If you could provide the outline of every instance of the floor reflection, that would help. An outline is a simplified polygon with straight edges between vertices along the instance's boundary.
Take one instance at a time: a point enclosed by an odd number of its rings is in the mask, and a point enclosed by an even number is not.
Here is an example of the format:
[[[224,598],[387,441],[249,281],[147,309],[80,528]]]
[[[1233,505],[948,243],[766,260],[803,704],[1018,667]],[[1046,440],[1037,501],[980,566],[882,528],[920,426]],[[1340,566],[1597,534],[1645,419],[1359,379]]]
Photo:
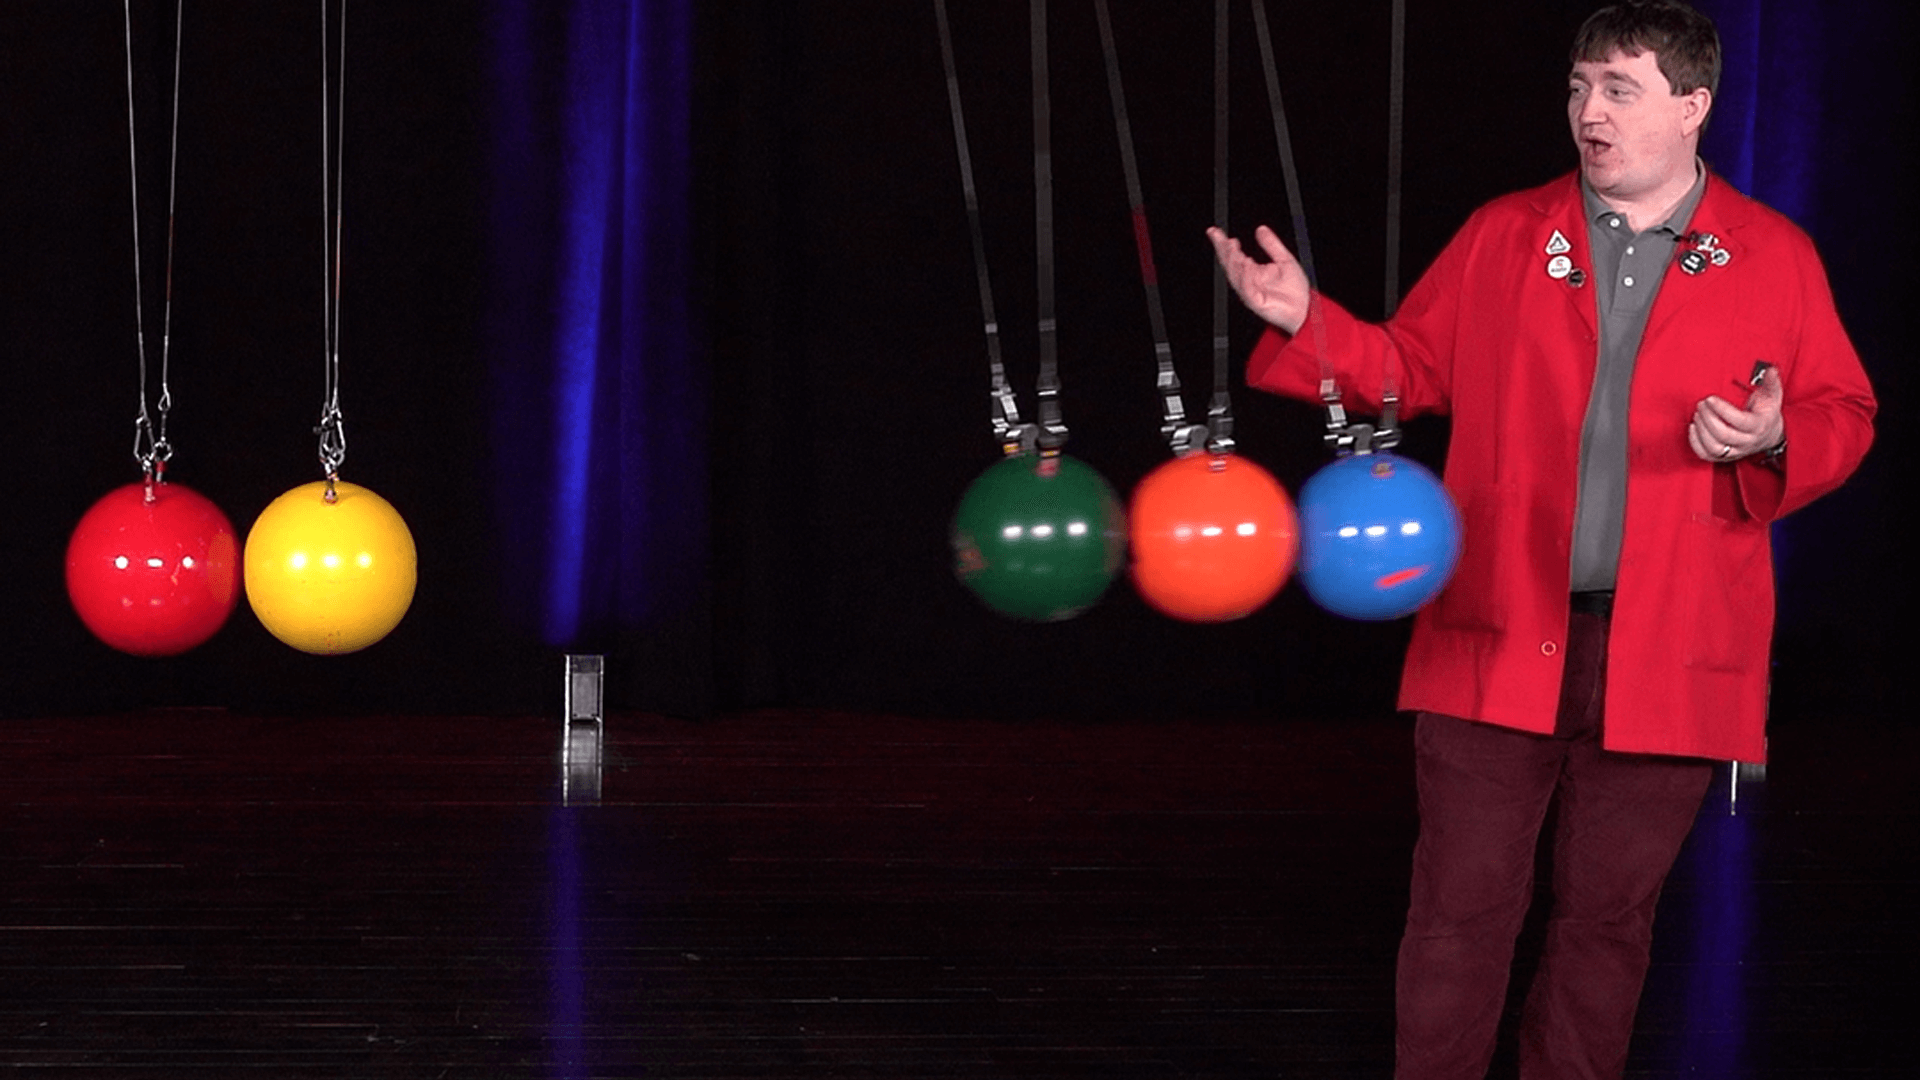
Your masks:
[[[1739,775],[1735,767],[1721,766],[1675,873],[1692,883],[1684,915],[1688,944],[1684,998],[1684,1021],[1675,1031],[1669,1057],[1686,1075],[1707,1078],[1747,1077],[1750,1000],[1747,978],[1755,921],[1755,827],[1764,804],[1765,785]]]
[[[549,1027],[550,1075],[561,1080],[575,1080],[591,1076],[591,1063],[587,1060],[586,969],[582,954],[583,861],[581,847],[582,816],[591,810],[580,806],[554,805],[549,809],[549,878],[548,931],[551,960],[549,970],[550,1017]]]

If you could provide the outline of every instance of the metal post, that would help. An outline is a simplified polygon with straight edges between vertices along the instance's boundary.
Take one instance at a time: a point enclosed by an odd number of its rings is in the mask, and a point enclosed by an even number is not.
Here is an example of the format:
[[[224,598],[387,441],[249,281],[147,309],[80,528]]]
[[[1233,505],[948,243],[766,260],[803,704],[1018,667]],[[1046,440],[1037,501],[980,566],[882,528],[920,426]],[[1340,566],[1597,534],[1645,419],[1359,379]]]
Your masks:
[[[570,655],[566,657],[565,695],[562,748],[562,794],[564,804],[595,803],[600,800],[604,738],[603,682],[604,657],[600,655]]]
[[[1751,802],[1754,795],[1764,791],[1764,785],[1766,778],[1766,764],[1742,762],[1731,762],[1729,772],[1729,800],[1728,813],[1731,815],[1739,813],[1743,789]]]

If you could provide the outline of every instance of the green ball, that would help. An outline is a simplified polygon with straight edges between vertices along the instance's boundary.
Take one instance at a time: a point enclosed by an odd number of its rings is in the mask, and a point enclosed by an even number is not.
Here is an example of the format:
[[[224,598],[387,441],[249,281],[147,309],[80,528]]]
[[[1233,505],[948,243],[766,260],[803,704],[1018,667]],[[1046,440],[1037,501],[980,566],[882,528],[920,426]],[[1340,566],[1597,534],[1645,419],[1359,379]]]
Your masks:
[[[967,489],[954,516],[951,534],[957,578],[992,610],[1017,619],[1046,622],[1071,618],[1095,604],[1103,594],[1124,562],[1126,527],[1123,508],[1113,489],[1094,469],[1071,457],[1020,454],[1007,457],[981,474]]]

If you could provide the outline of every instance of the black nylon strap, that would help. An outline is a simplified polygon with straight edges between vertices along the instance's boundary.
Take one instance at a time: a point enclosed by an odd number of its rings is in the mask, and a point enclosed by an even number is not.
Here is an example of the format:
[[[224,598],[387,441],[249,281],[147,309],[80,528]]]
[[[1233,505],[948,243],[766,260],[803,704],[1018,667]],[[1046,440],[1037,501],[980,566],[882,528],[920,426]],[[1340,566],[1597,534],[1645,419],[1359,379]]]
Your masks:
[[[985,339],[991,374],[990,405],[992,428],[996,439],[1005,444],[1014,439],[1021,422],[1016,398],[1007,380],[1001,350],[1000,330],[995,311],[977,191],[959,85],[950,24],[945,0],[934,0],[952,122],[965,202],[984,323]]]
[[[1039,442],[1043,453],[1057,453],[1067,440],[1067,431],[1061,419],[1058,397],[1060,389],[1057,366],[1057,327],[1054,288],[1055,257],[1053,247],[1053,184],[1046,0],[1030,0],[1031,59],[1032,63],[1036,241],[1037,257],[1037,301],[1040,356],[1037,385],[1038,399]]]
[[[1385,277],[1385,315],[1390,319],[1397,309],[1399,298],[1400,251],[1401,239],[1405,65],[1405,0],[1394,0],[1392,8],[1391,55],[1390,68]]]
[[[1100,34],[1116,136],[1125,180],[1134,237],[1156,359],[1156,386],[1163,403],[1163,434],[1172,441],[1176,453],[1186,449],[1189,428],[1165,322],[1163,300],[1154,257],[1136,153],[1107,0],[1093,0]]]
[[[1385,276],[1385,317],[1392,318],[1399,301],[1399,274],[1402,210],[1403,147],[1405,67],[1405,0],[1394,0],[1392,7],[1391,57],[1390,70]],[[1390,448],[1399,442],[1398,417],[1398,396],[1391,361],[1383,374],[1383,408],[1380,425],[1371,441],[1375,447]]]
[[[1229,26],[1230,0],[1216,0],[1214,54],[1214,163],[1213,220],[1225,229],[1229,210]],[[1221,452],[1232,449],[1231,376],[1231,350],[1228,329],[1231,291],[1222,268],[1216,262],[1214,270],[1213,308],[1213,359],[1214,393],[1209,409],[1209,449]]]
[[[1272,40],[1263,0],[1250,0],[1277,146],[1281,161],[1298,258],[1313,290],[1318,290],[1318,281],[1306,219],[1300,181],[1280,86]],[[1323,382],[1331,378],[1330,367],[1325,355],[1323,330],[1317,321],[1310,318],[1314,325],[1316,351],[1320,359]]]
[[[1314,292],[1318,293],[1318,282],[1306,220],[1299,176],[1287,122],[1264,0],[1250,0],[1253,13],[1273,122],[1293,224],[1298,258]],[[1327,353],[1324,314],[1320,303],[1311,304],[1306,321],[1320,369],[1320,391],[1327,410],[1327,441],[1343,452],[1350,449],[1367,451],[1375,429],[1372,425],[1350,425]],[[1390,359],[1383,377],[1383,394],[1389,419],[1397,413],[1396,379]],[[1384,433],[1395,429],[1392,419],[1379,429]],[[1388,440],[1377,445],[1391,445]]]

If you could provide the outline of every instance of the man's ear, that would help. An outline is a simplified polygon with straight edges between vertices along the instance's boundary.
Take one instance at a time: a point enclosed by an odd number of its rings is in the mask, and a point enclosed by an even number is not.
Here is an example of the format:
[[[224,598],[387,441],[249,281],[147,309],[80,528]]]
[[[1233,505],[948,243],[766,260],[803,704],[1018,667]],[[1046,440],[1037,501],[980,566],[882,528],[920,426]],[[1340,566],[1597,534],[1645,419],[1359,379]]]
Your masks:
[[[1682,119],[1684,132],[1688,135],[1696,134],[1703,128],[1713,103],[1713,96],[1711,91],[1704,87],[1700,87],[1684,96],[1683,113]]]

